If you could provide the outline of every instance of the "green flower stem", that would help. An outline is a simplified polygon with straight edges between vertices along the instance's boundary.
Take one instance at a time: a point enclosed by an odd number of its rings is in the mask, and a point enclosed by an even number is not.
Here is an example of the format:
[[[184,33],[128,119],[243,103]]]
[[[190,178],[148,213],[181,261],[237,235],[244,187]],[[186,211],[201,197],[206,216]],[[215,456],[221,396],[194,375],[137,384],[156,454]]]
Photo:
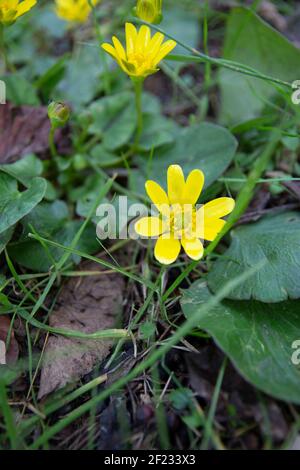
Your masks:
[[[8,67],[7,55],[6,54],[4,36],[4,27],[0,22],[0,57],[4,58],[3,59],[4,65],[4,73]]]
[[[0,59],[2,54],[4,65],[4,72],[8,71],[13,72],[17,71],[13,64],[9,62],[8,56],[7,54],[5,40],[4,36],[5,30],[5,26],[0,23]]]
[[[142,133],[143,129],[143,123],[142,102],[142,98],[143,84],[144,80],[142,79],[134,79],[133,81],[135,92],[136,111],[137,113],[137,128],[134,145],[136,147],[138,147]]]
[[[205,3],[204,9],[203,30],[203,48],[206,55],[208,56],[209,51],[208,48],[208,13],[209,7],[208,0],[206,0]],[[211,65],[208,61],[205,64],[205,83],[206,89],[208,89],[211,82]]]
[[[55,143],[55,135],[56,127],[52,125],[51,126],[49,134],[49,146],[51,154],[51,155],[53,158],[57,157],[57,151]]]
[[[105,51],[101,48],[101,44],[105,41],[102,34],[101,29],[98,24],[95,6],[92,2],[92,0],[88,0],[88,2],[92,10],[92,14],[95,33],[100,46],[100,55],[101,59],[104,69],[104,83],[105,91],[106,95],[109,95],[111,91],[110,74],[109,68],[108,66],[107,57]]]

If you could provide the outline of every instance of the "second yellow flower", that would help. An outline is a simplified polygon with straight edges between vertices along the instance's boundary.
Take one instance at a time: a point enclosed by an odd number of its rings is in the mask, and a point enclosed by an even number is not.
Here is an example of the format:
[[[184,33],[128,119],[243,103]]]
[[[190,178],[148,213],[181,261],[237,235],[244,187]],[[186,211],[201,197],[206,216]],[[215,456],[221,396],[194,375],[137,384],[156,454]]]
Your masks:
[[[158,65],[176,46],[176,42],[172,40],[168,40],[164,42],[164,35],[158,31],[151,39],[151,31],[149,27],[144,25],[138,31],[132,23],[126,23],[125,29],[126,35],[126,51],[117,37],[112,37],[113,45],[106,43],[102,44],[102,48],[112,56],[117,62],[124,72],[128,74],[132,78],[139,79],[143,79],[150,75],[155,73],[159,70]]]

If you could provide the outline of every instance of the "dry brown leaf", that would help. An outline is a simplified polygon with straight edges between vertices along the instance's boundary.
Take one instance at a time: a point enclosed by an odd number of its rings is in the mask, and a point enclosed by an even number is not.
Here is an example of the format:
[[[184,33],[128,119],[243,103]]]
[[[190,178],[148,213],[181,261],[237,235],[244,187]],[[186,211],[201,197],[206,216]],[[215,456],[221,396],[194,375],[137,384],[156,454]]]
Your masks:
[[[14,335],[14,330],[11,331],[10,341],[8,350],[6,350],[6,344],[7,338],[10,330],[10,326],[11,320],[6,316],[1,315],[0,318],[0,365],[10,364],[9,365],[13,364],[17,361],[19,353],[19,347]]]
[[[9,103],[0,107],[0,163],[3,164],[13,162],[30,153],[40,154],[48,150],[49,145],[48,140],[50,125],[46,107],[15,106]],[[66,147],[66,139],[62,139],[62,133],[60,129],[55,137],[60,146],[59,153],[65,153],[65,149],[60,147]]]
[[[123,277],[117,273],[105,274],[71,278],[65,285],[58,301],[56,309],[50,317],[49,322],[52,327],[74,330],[87,333],[92,333],[98,331],[115,327],[118,317],[121,312],[124,287]],[[61,388],[67,384],[75,381],[92,370],[96,363],[101,361],[108,355],[113,342],[112,340],[84,340],[72,339],[61,336],[50,336],[45,350],[44,363],[42,369],[39,393],[39,399],[55,390]],[[101,266],[93,262],[82,262],[79,269],[86,271],[101,271]]]

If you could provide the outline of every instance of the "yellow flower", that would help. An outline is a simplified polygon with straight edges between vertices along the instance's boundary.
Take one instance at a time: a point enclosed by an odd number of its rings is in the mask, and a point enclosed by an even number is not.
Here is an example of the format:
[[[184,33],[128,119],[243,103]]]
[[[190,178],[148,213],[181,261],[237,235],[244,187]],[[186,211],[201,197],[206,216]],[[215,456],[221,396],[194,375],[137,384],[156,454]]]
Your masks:
[[[137,5],[135,11],[137,16],[141,19],[147,22],[152,23],[157,23],[161,22],[162,18],[162,0],[137,0]]]
[[[37,2],[37,0],[22,0],[24,1],[16,0],[0,0],[0,24],[7,26],[13,24],[17,18],[23,15],[31,9]]]
[[[74,22],[85,22],[88,18],[91,11],[91,7],[88,0],[55,0],[56,6],[56,14],[61,18],[67,21]],[[98,4],[100,0],[92,0],[92,3],[94,6]]]
[[[163,44],[164,35],[158,32],[151,38],[151,31],[149,27],[144,25],[138,31],[132,23],[126,23],[125,29],[126,35],[126,51],[119,40],[114,36],[112,39],[113,45],[106,43],[102,44],[102,48],[114,58],[125,73],[131,77],[137,79],[142,79],[158,71],[158,64],[176,47],[176,42],[170,39]]]
[[[221,218],[232,212],[235,204],[233,198],[223,197],[215,199],[203,205],[196,205],[204,184],[204,174],[198,169],[192,170],[185,181],[181,166],[172,164],[168,169],[167,179],[168,187],[168,195],[160,185],[153,181],[147,181],[145,187],[148,195],[159,212],[158,216],[143,217],[135,223],[135,230],[138,235],[145,237],[158,237],[155,247],[154,254],[156,258],[160,263],[168,265],[172,263],[177,259],[182,246],[186,254],[193,260],[199,260],[203,257],[204,248],[200,239],[212,241],[222,229],[226,222]]]

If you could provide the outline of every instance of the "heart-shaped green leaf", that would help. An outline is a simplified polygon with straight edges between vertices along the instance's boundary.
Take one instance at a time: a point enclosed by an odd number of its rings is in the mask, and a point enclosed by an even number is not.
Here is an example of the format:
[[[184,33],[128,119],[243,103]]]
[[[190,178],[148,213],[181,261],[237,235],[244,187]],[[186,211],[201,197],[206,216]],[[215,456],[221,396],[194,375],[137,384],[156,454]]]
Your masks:
[[[146,179],[153,179],[165,187],[166,183],[166,174],[168,166],[172,164],[177,164],[181,165],[186,175],[192,170],[198,168],[204,172],[205,176],[205,188],[212,184],[227,168],[230,164],[236,151],[237,143],[232,134],[224,128],[210,123],[202,123],[185,128],[179,128],[177,132],[174,144],[161,147],[155,150],[152,160],[148,163],[141,157],[134,159],[139,168],[135,171],[131,171],[131,188],[135,191],[143,191],[144,186]]]
[[[30,213],[33,208],[42,200],[46,192],[47,184],[45,179],[38,177],[34,178],[26,191],[22,192],[18,191],[18,184],[16,180],[10,176],[0,171],[0,192],[1,196],[0,205],[0,234],[15,224],[26,215]]]
[[[9,256],[17,263],[29,269],[39,272],[47,272],[55,262],[59,261],[65,252],[60,248],[49,246],[45,249],[38,241],[27,238],[27,239],[14,244],[8,247]],[[82,223],[83,222],[79,220],[65,222],[61,228],[55,231],[51,237],[51,239],[68,247],[70,246]],[[96,238],[96,231],[93,224],[89,223],[83,233],[78,243],[75,248],[78,250],[89,254],[94,253],[100,248]],[[80,257],[76,255],[72,255],[71,258],[75,264],[80,262]]]
[[[231,231],[232,243],[226,253],[216,260],[208,277],[208,285],[213,292],[219,291],[228,280],[240,275],[251,267],[256,265],[260,262],[266,261],[260,270],[232,290],[227,298],[243,300],[254,299],[264,302],[280,302],[289,298],[296,299],[300,297],[299,269],[300,265],[300,213],[291,212],[273,216],[269,216],[256,223],[243,226]]]
[[[246,379],[263,391],[280,399],[300,403],[300,370],[299,366],[300,350],[300,334],[300,303],[296,301],[290,301],[274,304],[266,304],[255,301],[235,301],[229,300],[223,301],[211,310],[207,311],[200,310],[206,302],[210,300],[212,296],[205,282],[201,280],[196,282],[188,289],[184,291],[181,303],[183,311],[187,318],[199,310],[199,327],[211,334],[216,342]]]
[[[4,249],[5,248],[7,244],[10,240],[13,234],[14,228],[13,226],[8,229],[0,234],[0,255]]]
[[[128,92],[121,93],[104,98],[99,101],[92,104],[88,111],[91,117],[92,122],[89,128],[89,132],[102,137],[105,148],[109,150],[114,150],[129,142],[134,133],[137,121],[134,97],[132,93]]]
[[[23,158],[13,163],[0,165],[0,170],[10,175],[20,181],[24,186],[28,187],[33,177],[41,176],[43,169],[43,164],[41,160],[33,154],[28,154]]]
[[[148,152],[148,156],[151,150],[166,144],[171,144],[174,140],[174,135],[176,131],[176,124],[170,119],[165,118],[160,114],[152,113],[154,114],[145,113],[143,117],[143,131],[140,140],[139,146],[139,150],[142,151]]]
[[[261,73],[289,82],[296,80],[300,77],[300,50],[272,27],[250,10],[238,6],[231,11],[228,22],[224,50],[224,58],[244,64],[255,69]],[[276,87],[269,82],[223,68],[220,72],[219,81],[221,89],[221,113],[223,122],[239,123],[259,116],[267,101],[276,94]],[[288,88],[284,87],[285,91],[289,92]]]

